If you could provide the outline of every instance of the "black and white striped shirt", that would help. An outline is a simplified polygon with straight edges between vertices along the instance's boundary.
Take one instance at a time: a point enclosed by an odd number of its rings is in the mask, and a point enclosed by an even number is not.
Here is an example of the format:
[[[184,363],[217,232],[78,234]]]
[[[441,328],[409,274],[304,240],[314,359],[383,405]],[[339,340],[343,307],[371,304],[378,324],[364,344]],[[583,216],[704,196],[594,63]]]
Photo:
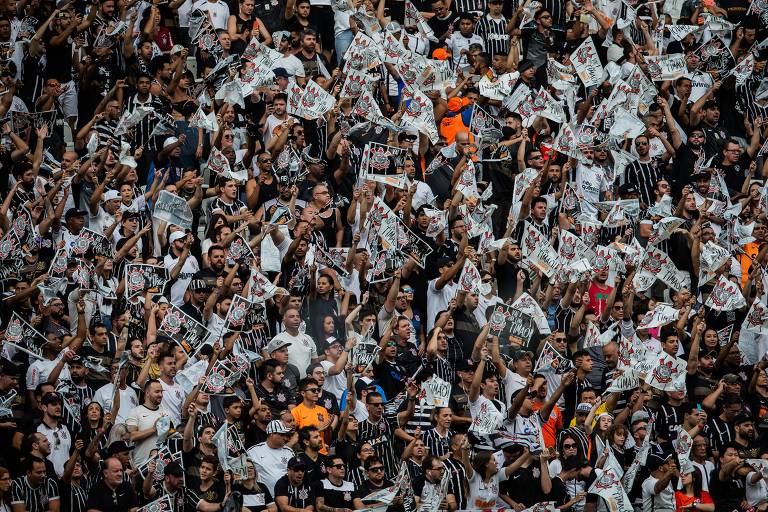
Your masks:
[[[503,17],[496,19],[490,16],[490,14],[486,14],[480,18],[476,25],[475,31],[484,41],[486,51],[492,57],[497,54],[507,54],[509,50],[510,38],[507,29],[508,20]]]
[[[83,485],[70,485],[62,484],[62,491],[60,500],[62,512],[86,512],[86,504],[89,494],[89,489]],[[85,478],[81,479],[83,484],[88,484],[87,480]]]
[[[465,13],[473,13],[482,14],[486,9],[486,0],[455,0],[451,6],[453,11],[458,14]]]
[[[465,510],[467,507],[467,499],[468,495],[466,486],[468,481],[466,474],[466,469],[463,464],[459,459],[449,458],[442,461],[450,478],[449,483],[448,492],[454,495],[459,510]]]
[[[637,186],[640,197],[640,201],[646,205],[651,205],[655,203],[653,191],[654,184],[662,177],[659,167],[659,160],[653,158],[648,161],[644,162],[637,160],[631,163],[626,167],[625,176],[626,182]]]
[[[145,101],[141,101],[136,94],[130,96],[126,102],[124,112],[133,112],[139,107],[150,107],[154,109],[155,115],[150,114],[144,117],[134,128],[134,148],[140,145],[144,145],[148,148],[149,137],[154,128],[159,122],[160,117],[164,115],[167,110],[163,102],[157,97],[150,93]]]
[[[395,455],[393,443],[394,437],[394,433],[392,428],[384,417],[373,423],[369,418],[358,423],[358,442],[361,444],[367,442],[371,444],[377,457],[382,460],[385,470],[385,478],[390,479],[396,475],[399,469],[398,461]]]
[[[422,432],[422,439],[430,454],[436,457],[444,457],[450,450],[450,440],[453,434],[452,430],[447,431],[445,436],[441,436],[434,427]]]
[[[27,476],[23,476],[13,480],[11,487],[11,505],[22,504],[25,506],[27,512],[44,512],[48,510],[51,502],[59,500],[59,492],[57,482],[51,478],[46,478],[44,482],[37,487],[32,487],[29,483]]]

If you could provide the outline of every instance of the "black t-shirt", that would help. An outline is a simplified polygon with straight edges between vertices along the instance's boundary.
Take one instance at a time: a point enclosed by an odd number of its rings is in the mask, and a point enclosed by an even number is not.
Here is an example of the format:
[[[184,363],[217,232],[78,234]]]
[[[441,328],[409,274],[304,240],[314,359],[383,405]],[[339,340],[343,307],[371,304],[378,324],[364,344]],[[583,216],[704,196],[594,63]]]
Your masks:
[[[717,467],[710,475],[709,491],[714,502],[716,512],[730,512],[741,509],[741,503],[745,498],[745,486],[744,477],[730,478],[725,481],[719,480],[719,470]]]
[[[302,483],[297,486],[292,485],[289,480],[287,474],[278,480],[275,484],[275,502],[278,497],[288,497],[288,503],[291,507],[303,509],[315,505],[315,501],[316,495],[313,486],[309,483],[306,474]],[[278,511],[280,509],[278,504]]]
[[[404,389],[404,379],[407,375],[405,369],[397,362],[392,362],[385,360],[380,364],[375,361],[373,365],[374,373],[374,377],[376,381],[382,388],[388,400],[391,399]]]
[[[752,160],[752,159],[745,150],[741,155],[736,163],[732,165],[725,165],[720,158],[713,166],[714,167],[721,170],[725,181],[729,189],[729,194],[732,195],[740,191],[746,178],[745,174]]]
[[[328,507],[338,508],[355,509],[354,500],[359,497],[355,486],[352,482],[343,480],[340,486],[334,485],[327,477],[321,481],[315,483],[315,489],[316,495],[324,497],[324,505]]]
[[[315,482],[327,477],[327,468],[330,463],[328,457],[322,454],[318,454],[318,458],[315,460],[311,459],[304,451],[296,455],[306,464],[305,479],[306,482]]]
[[[106,512],[126,512],[133,508],[138,507],[139,503],[138,497],[128,482],[124,482],[113,491],[103,481],[99,481],[90,491],[86,506],[86,509],[94,509]]]
[[[47,78],[57,78],[62,85],[72,80],[72,63],[71,40],[69,37],[58,45],[52,45],[51,40],[60,34],[48,28],[43,38],[46,49],[46,71]]]
[[[212,485],[205,490],[201,489],[202,482],[199,477],[193,476],[187,476],[186,483],[187,487],[200,499],[210,503],[221,503],[225,495],[225,488],[223,482],[218,481],[214,481]]]
[[[256,481],[256,487],[252,489],[245,487],[242,483],[238,482],[233,485],[233,491],[240,492],[243,497],[243,507],[249,512],[260,512],[267,509],[270,504],[274,503],[274,500],[268,488],[262,483]]]

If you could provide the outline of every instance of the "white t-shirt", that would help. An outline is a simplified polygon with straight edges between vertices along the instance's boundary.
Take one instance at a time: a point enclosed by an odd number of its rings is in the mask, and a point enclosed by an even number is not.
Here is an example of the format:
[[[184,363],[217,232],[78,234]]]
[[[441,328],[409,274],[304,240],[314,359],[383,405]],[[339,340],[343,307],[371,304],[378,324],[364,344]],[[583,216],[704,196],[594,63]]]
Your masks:
[[[316,345],[313,339],[308,335],[300,333],[294,337],[285,331],[272,338],[286,341],[291,344],[288,348],[289,363],[294,365],[299,371],[301,379],[306,376],[306,371],[313,359],[318,357]]]
[[[215,29],[227,30],[227,24],[230,13],[228,5],[220,0],[213,2],[209,0],[204,1],[197,2],[193,5],[193,9],[200,9],[209,12],[211,15],[212,23]]]
[[[328,375],[328,371],[334,364],[329,361],[321,361],[320,363],[326,373],[325,380],[324,379],[323,389],[334,395],[339,400],[341,400],[342,394],[347,388],[347,382],[345,370],[335,375]]]
[[[37,360],[31,364],[27,370],[26,376],[27,390],[33,390],[41,383],[46,382],[48,378],[58,362],[57,360]],[[65,363],[59,375],[59,380],[71,380],[68,364]]]
[[[113,215],[111,215],[104,210],[103,207],[99,206],[97,214],[94,216],[89,213],[88,226],[90,230],[100,234],[104,234],[104,231],[114,224],[115,220]]]
[[[69,458],[70,450],[72,442],[72,438],[66,426],[62,425],[55,429],[50,429],[45,423],[41,423],[37,428],[37,432],[41,433],[49,440],[51,452],[47,457],[51,462],[58,477],[61,478],[63,474],[65,465]]]
[[[296,56],[291,54],[291,55],[281,57],[273,63],[272,69],[282,68],[286,70],[289,76],[305,78],[305,73],[303,64]]]
[[[495,424],[494,431],[500,429],[506,416],[507,412],[506,405],[502,404],[502,410],[499,411],[494,403],[483,395],[481,393],[474,402],[470,401],[469,405],[471,417],[475,420],[479,415],[488,416],[495,419]],[[470,426],[470,430],[473,430],[474,424]]]
[[[675,503],[674,490],[671,483],[668,483],[666,487],[658,494],[654,494],[654,487],[659,480],[651,475],[642,483],[642,493],[643,501],[642,512],[674,512],[676,509]]]
[[[194,274],[200,270],[199,264],[195,256],[189,255],[184,263],[181,272],[178,274],[177,279],[171,287],[171,303],[177,306],[182,306],[184,302],[184,295],[191,280]],[[176,265],[178,258],[173,256],[170,252],[164,258],[164,265],[170,273]]]
[[[756,473],[754,472],[750,472],[747,477],[746,492],[746,499],[750,507],[754,507],[768,498],[768,485],[763,477],[754,484],[751,483],[751,482]]]
[[[489,482],[484,482],[480,474],[475,471],[471,479],[469,479],[469,493],[467,503],[467,509],[494,509],[498,507],[508,507],[499,497],[499,484],[507,479],[505,468],[500,468],[498,472],[492,476]]]
[[[274,494],[274,487],[276,482],[287,473],[287,464],[290,459],[294,455],[293,451],[286,447],[275,449],[269,447],[265,441],[250,448],[247,452],[249,457],[253,462],[259,476],[259,481],[265,484],[272,494]]]
[[[138,397],[136,391],[129,386],[120,390],[120,407],[115,417],[115,411],[112,410],[114,393],[114,384],[108,383],[97,390],[94,394],[93,400],[101,405],[103,409],[111,411],[114,423],[124,423],[127,416],[131,410],[139,405]]]
[[[155,426],[157,420],[163,417],[169,416],[169,413],[161,406],[154,410],[148,408],[142,404],[132,409],[128,414],[124,423],[129,427],[137,427],[138,431],[146,430]],[[151,451],[155,447],[158,436],[156,432],[154,434],[136,443],[131,456],[135,467],[144,462],[149,456]]]
[[[439,312],[447,309],[449,304],[450,300],[454,298],[456,294],[458,285],[452,282],[448,282],[442,289],[438,290],[436,287],[437,278],[430,281],[428,285],[427,308],[427,332],[431,330],[434,326],[436,317]]]
[[[178,426],[182,424],[181,408],[186,397],[186,393],[180,385],[176,383],[168,384],[161,379],[159,381],[163,389],[163,396],[160,407],[166,409],[174,425]]]

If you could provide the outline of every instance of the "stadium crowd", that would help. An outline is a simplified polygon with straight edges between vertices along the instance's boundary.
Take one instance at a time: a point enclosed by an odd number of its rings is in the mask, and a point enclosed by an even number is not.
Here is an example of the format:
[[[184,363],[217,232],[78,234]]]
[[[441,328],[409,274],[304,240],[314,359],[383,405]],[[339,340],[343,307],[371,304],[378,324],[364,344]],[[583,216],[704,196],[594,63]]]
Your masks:
[[[768,511],[768,0],[0,0],[0,512],[423,512],[452,511],[719,512]]]

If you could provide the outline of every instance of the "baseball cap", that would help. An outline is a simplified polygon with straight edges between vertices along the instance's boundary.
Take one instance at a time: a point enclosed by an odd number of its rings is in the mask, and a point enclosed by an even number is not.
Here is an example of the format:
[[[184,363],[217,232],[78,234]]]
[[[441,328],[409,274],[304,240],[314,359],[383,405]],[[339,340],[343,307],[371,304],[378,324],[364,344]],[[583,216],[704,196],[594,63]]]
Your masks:
[[[87,212],[73,207],[68,209],[65,214],[65,219],[67,220],[74,217],[82,216],[86,216]]]
[[[190,283],[188,288],[191,291],[207,290],[209,287],[207,283],[202,279],[193,279]]]
[[[517,71],[522,74],[524,72],[531,68],[535,67],[534,63],[532,61],[525,59],[519,63]]]
[[[184,48],[184,46],[177,44],[171,48],[170,55],[175,55],[182,52]]]
[[[736,375],[732,373],[728,373],[723,376],[723,379],[726,383],[731,384],[736,384],[740,383],[739,377]]]
[[[182,476],[184,475],[184,471],[181,465],[177,461],[173,461],[165,466],[164,471],[164,475]]]
[[[268,425],[266,431],[267,434],[286,434],[292,431],[280,420],[271,420]]]
[[[172,137],[168,137],[163,143],[163,148],[165,148],[173,144],[177,143],[179,139],[177,137],[171,136]]]
[[[296,456],[294,456],[289,460],[287,465],[288,469],[306,469],[306,463],[300,457]]]
[[[513,361],[517,361],[526,358],[533,359],[534,355],[533,356],[533,352],[524,350],[525,349],[522,349],[515,351],[513,355]]]
[[[647,457],[646,466],[650,471],[654,471],[664,465],[670,457],[670,455],[662,455],[655,453],[650,453]]]
[[[633,184],[628,184],[622,185],[619,190],[619,193],[622,195],[630,194],[634,193],[638,193],[638,188]]]
[[[712,108],[719,108],[717,101],[713,100],[708,100],[704,103],[703,108],[704,110]]]
[[[108,448],[108,456],[113,456],[120,453],[128,452],[134,449],[134,446],[129,446],[125,441],[119,440],[110,444]]]
[[[286,69],[281,67],[278,67],[273,70],[275,77],[289,78],[290,75]]]
[[[397,138],[398,142],[406,141],[406,140],[410,142],[415,142],[418,138],[417,134],[406,132],[402,132],[398,134]]]
[[[753,417],[749,414],[745,412],[739,412],[734,419],[734,425],[739,425],[744,423],[753,422],[755,422],[754,421]]]
[[[186,237],[186,233],[182,231],[175,231],[170,235],[169,239],[169,243],[173,243],[178,240],[182,239]]]
[[[268,354],[270,354],[275,351],[280,349],[291,345],[291,343],[285,340],[278,338],[273,338],[273,340],[269,342],[265,349]]]
[[[78,355],[74,357],[70,360],[68,364],[71,366],[73,365],[84,366],[85,362],[84,358]]]
[[[592,407],[589,403],[580,403],[576,408],[575,412],[578,414],[580,413],[587,414],[591,411]]]
[[[630,423],[633,424],[636,422],[641,421],[648,421],[650,418],[649,414],[645,411],[643,409],[632,414]]]
[[[714,349],[707,351],[703,351],[699,353],[699,357],[708,357],[717,358],[718,356],[718,352]]]
[[[109,190],[103,194],[103,200],[104,202],[120,198],[120,193],[116,190]]]

